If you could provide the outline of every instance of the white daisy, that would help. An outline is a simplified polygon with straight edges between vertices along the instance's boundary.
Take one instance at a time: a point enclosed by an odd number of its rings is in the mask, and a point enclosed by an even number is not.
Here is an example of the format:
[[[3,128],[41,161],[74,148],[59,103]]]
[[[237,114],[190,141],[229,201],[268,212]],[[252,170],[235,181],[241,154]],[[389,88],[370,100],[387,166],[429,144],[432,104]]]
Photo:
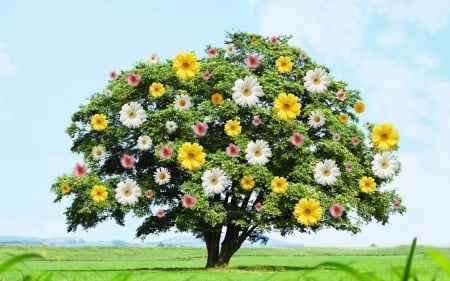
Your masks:
[[[332,140],[338,142],[336,141],[340,141],[341,137],[339,133],[334,133],[332,136]]]
[[[249,143],[246,149],[246,154],[245,156],[249,164],[256,165],[265,165],[269,160],[269,159],[272,155],[271,150],[266,141],[262,140],[256,140],[255,142],[251,141]]]
[[[103,95],[107,98],[108,98],[112,97],[113,93],[111,90],[107,89],[103,91]]]
[[[244,80],[240,79],[236,80],[233,89],[232,87],[233,92],[232,96],[234,101],[241,106],[252,106],[256,105],[259,101],[259,97],[262,97],[264,94],[262,88],[256,79],[247,75]]]
[[[146,150],[150,149],[153,143],[152,144],[152,140],[149,136],[145,135],[143,135],[139,137],[137,141],[137,147],[141,150]]]
[[[153,53],[151,54],[150,54],[148,58],[148,62],[151,64],[155,64],[159,63],[159,59],[160,61],[158,54],[154,53]]]
[[[105,149],[103,146],[99,145],[94,147],[93,147],[92,151],[93,157],[94,159],[98,160],[102,159],[105,155],[106,154]]]
[[[146,113],[145,111],[139,103],[135,102],[129,102],[131,103],[124,104],[121,109],[120,114],[120,120],[122,124],[129,128],[137,128],[141,126],[144,121],[146,117]]]
[[[392,177],[395,173],[395,171],[399,168],[400,164],[398,160],[394,158],[393,154],[390,152],[386,151],[382,153],[374,155],[374,158],[372,162],[372,170],[377,177],[382,178],[387,178]]]
[[[321,93],[327,89],[327,85],[331,82],[328,75],[324,69],[320,68],[316,68],[313,70],[308,70],[305,77],[304,78],[305,82],[304,85],[307,90],[312,93]]]
[[[166,121],[165,128],[166,126],[167,133],[171,134],[175,132],[177,128],[177,126],[176,122],[172,121],[168,120],[170,121]]]
[[[126,205],[134,205],[138,200],[141,195],[141,190],[140,188],[135,181],[130,179],[126,179],[125,181],[122,181],[117,184],[117,188],[115,189],[116,193],[115,197],[117,201],[121,204]]]
[[[235,51],[235,49],[234,44],[230,43],[232,44],[228,44],[226,48],[226,50],[229,55],[234,53]]]
[[[190,97],[186,95],[182,94],[181,95],[177,95],[175,98],[174,104],[175,106],[179,111],[183,111],[189,109],[191,104]]]
[[[314,177],[317,182],[322,185],[330,185],[334,184],[337,180],[337,177],[340,176],[340,171],[336,164],[334,160],[332,160],[326,159],[325,161],[317,163],[314,170]]]
[[[322,112],[317,110],[312,112],[311,113],[309,117],[308,124],[315,128],[318,128],[324,125],[325,121],[325,118]]]
[[[169,183],[171,178],[171,175],[168,169],[163,167],[159,167],[155,172],[154,175],[154,179],[157,184],[162,185]]]
[[[218,168],[213,168],[212,170],[208,170],[203,173],[202,180],[202,185],[206,192],[216,194],[223,192],[226,187],[231,183],[225,174],[224,171]]]

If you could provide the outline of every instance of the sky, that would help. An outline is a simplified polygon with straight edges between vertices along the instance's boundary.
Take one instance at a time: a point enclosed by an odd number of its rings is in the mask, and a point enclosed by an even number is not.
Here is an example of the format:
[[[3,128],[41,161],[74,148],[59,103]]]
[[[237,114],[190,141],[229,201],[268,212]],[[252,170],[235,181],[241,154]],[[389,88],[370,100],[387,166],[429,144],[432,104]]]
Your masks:
[[[108,81],[108,71],[129,69],[137,62],[146,60],[149,54],[155,52],[164,60],[173,58],[179,51],[192,51],[203,57],[206,45],[224,46],[226,31],[242,31],[265,35],[293,35],[290,43],[305,50],[314,61],[328,66],[334,79],[347,81],[349,88],[359,90],[367,107],[361,120],[375,123],[392,122],[401,135],[397,156],[402,163],[403,170],[390,187],[398,189],[408,210],[406,214],[393,216],[388,225],[368,224],[357,236],[328,229],[312,235],[296,234],[282,239],[310,246],[336,246],[363,247],[371,245],[390,246],[409,244],[415,236],[420,244],[450,247],[450,174],[448,166],[450,130],[450,59],[447,48],[450,37],[450,6],[446,0],[407,0],[401,1],[379,0],[326,0],[310,1],[286,0],[148,1],[128,0],[33,1],[20,0],[0,2],[0,154],[4,160],[0,162],[0,236],[15,235],[49,238],[69,236],[92,240],[123,240],[136,243],[135,230],[140,221],[128,216],[125,228],[107,222],[92,230],[67,233],[63,212],[69,201],[55,204],[49,189],[56,176],[72,172],[73,165],[82,159],[70,151],[71,139],[64,133],[72,115],[91,95],[104,89]],[[158,240],[175,234],[169,233],[159,237],[149,236],[147,240]],[[280,239],[278,233],[270,233],[269,237]]]

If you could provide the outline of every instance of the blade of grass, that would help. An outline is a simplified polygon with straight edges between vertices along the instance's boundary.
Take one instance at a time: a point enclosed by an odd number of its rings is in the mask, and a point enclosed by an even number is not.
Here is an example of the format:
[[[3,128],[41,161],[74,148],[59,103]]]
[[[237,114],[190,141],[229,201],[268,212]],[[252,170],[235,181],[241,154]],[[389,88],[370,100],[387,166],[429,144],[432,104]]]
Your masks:
[[[9,268],[18,263],[24,260],[32,258],[43,258],[43,256],[39,254],[33,253],[24,253],[26,254],[22,254],[14,256],[0,264],[0,273],[4,272],[5,271]]]
[[[411,269],[412,262],[416,245],[417,240],[416,236],[413,240],[410,250],[406,265],[403,276],[402,281],[408,281]]]
[[[338,262],[329,261],[321,263],[314,268],[316,269],[322,267],[330,267],[335,268],[347,273],[348,275],[352,276],[358,280],[361,281],[369,280],[372,281],[382,280],[374,276],[366,276],[352,267],[346,264],[340,263]]]
[[[431,249],[429,253],[428,253],[439,267],[449,274],[450,276],[450,262],[442,253],[435,249]]]

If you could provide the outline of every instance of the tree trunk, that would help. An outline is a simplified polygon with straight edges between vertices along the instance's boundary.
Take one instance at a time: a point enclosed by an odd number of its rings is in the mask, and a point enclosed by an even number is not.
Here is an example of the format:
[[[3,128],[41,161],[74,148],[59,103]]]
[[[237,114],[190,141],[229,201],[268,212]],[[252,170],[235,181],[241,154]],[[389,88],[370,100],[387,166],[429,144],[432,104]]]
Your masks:
[[[204,237],[206,245],[207,251],[207,261],[206,268],[208,268],[215,267],[217,263],[219,256],[219,245],[221,233],[220,231],[218,232],[210,232],[204,233]]]

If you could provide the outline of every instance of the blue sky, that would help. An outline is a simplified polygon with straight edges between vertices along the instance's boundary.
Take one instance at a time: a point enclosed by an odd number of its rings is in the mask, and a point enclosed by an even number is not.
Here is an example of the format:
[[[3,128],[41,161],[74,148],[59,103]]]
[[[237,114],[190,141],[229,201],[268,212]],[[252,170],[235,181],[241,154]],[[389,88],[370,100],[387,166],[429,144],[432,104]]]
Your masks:
[[[450,60],[446,43],[450,38],[450,7],[446,0],[427,1],[423,0],[395,1],[382,0],[364,1],[349,0],[339,1],[250,0],[190,1],[105,1],[30,1],[20,0],[0,2],[0,96],[1,156],[0,235],[22,235],[42,237],[75,236],[91,240],[123,239],[132,242],[138,222],[130,218],[126,228],[107,223],[87,232],[66,234],[63,212],[66,203],[54,204],[49,188],[55,177],[70,171],[80,158],[70,152],[71,141],[64,131],[69,124],[71,114],[93,94],[105,88],[110,70],[125,70],[155,51],[163,59],[173,58],[179,51],[193,51],[202,57],[206,44],[222,46],[226,31],[240,30],[268,35],[293,34],[292,44],[302,47],[315,61],[330,66],[332,77],[347,81],[350,88],[360,90],[368,108],[361,119],[377,123],[392,121],[401,133],[400,149],[397,153],[404,170],[392,185],[400,191],[408,208],[407,215],[393,217],[389,226],[371,224],[356,236],[329,230],[315,235],[296,235],[285,238],[308,245],[355,246],[408,244],[416,235],[422,244],[450,246],[450,226],[447,218],[450,214],[450,175],[448,165],[450,130],[449,126]]]

